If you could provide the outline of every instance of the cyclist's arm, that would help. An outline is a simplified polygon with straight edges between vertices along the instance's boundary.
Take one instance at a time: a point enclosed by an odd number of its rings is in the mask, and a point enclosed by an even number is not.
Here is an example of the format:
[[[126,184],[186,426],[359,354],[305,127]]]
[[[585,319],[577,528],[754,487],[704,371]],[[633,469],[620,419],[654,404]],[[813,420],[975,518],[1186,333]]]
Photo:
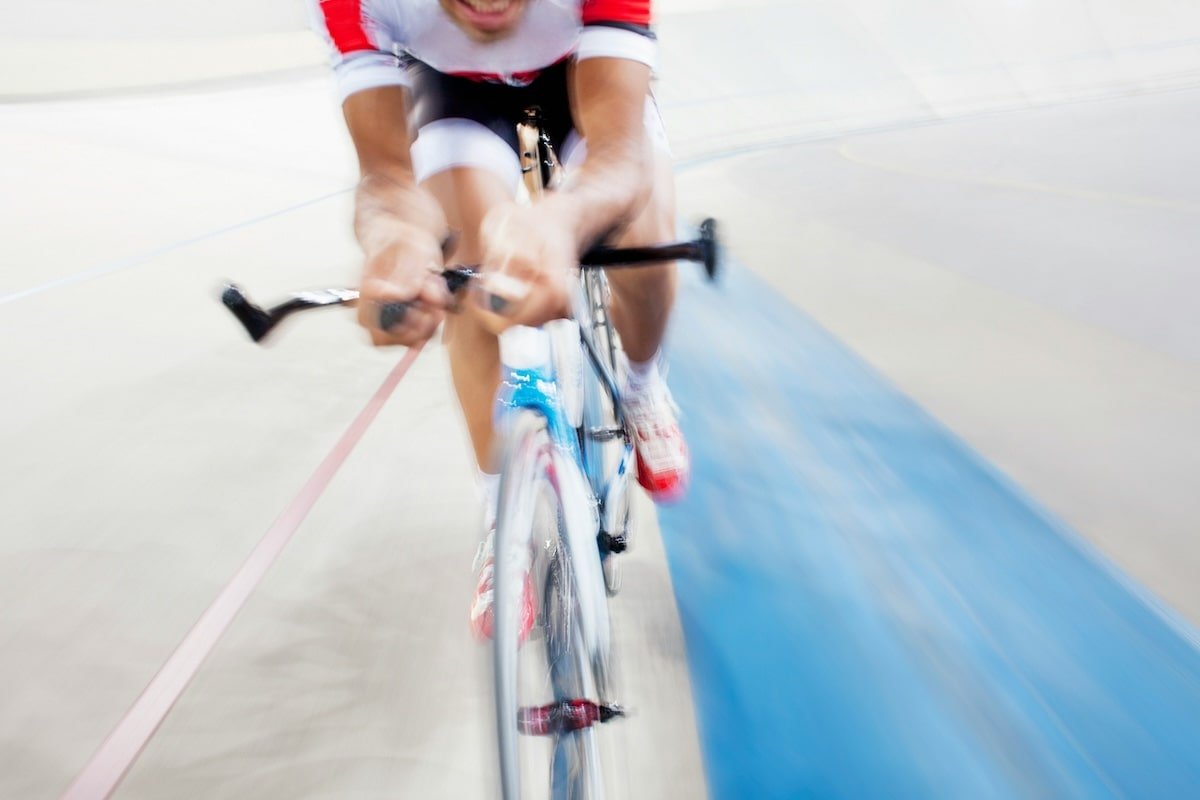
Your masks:
[[[343,106],[346,122],[358,156],[361,177],[356,191],[354,229],[365,255],[359,321],[369,330],[375,344],[412,344],[430,337],[442,319],[441,309],[449,301],[444,284],[433,272],[441,267],[441,245],[448,231],[444,215],[433,197],[417,186],[413,173],[407,132],[405,91],[400,85],[366,89],[347,96]],[[419,301],[406,316],[402,325],[386,333],[378,329],[378,303],[415,300]]]
[[[416,234],[440,242],[445,235],[445,220],[435,200],[426,192],[418,187],[413,173],[407,124],[405,91],[399,85],[363,90],[347,97],[343,105],[344,116],[358,157],[360,177],[355,200],[355,232],[361,244],[368,253],[398,236]]]
[[[343,101],[345,120],[358,155],[360,176],[355,205],[355,232],[366,256],[360,289],[359,320],[377,344],[414,344],[428,338],[437,327],[445,294],[444,283],[430,279],[430,266],[440,266],[440,245],[446,226],[438,205],[416,186],[412,171],[406,118],[405,77],[394,53],[403,40],[393,5],[374,0],[309,0],[312,27],[328,46],[336,84]],[[416,301],[402,323],[386,333],[378,328],[380,303]]]
[[[587,143],[587,157],[582,166],[571,175],[565,190],[550,196],[547,201],[573,232],[579,252],[583,251],[636,215],[649,196],[653,178],[651,145],[645,130],[644,116],[651,71],[646,64],[622,58],[605,57],[584,59],[575,65],[572,86],[573,113],[580,131]]]

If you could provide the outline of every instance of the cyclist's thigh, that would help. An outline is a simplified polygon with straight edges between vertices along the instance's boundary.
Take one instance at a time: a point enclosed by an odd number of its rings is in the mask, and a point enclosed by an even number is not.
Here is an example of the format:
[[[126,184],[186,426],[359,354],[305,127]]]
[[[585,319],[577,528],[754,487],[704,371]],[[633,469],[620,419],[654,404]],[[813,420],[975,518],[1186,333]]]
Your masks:
[[[491,209],[513,200],[514,194],[509,185],[492,170],[478,167],[450,167],[424,178],[421,185],[433,194],[445,212],[449,226],[456,235],[450,252],[446,254],[448,264],[477,264],[482,258],[480,226],[484,218]]]
[[[646,131],[652,145],[654,180],[651,195],[647,203],[634,218],[610,243],[622,246],[632,246],[663,243],[675,238],[675,196],[671,154],[664,126],[656,103],[652,97],[647,97],[644,116]],[[564,165],[568,172],[579,167],[586,159],[587,150],[586,143],[575,131],[571,131],[563,146]],[[640,270],[629,271],[613,270],[608,273],[611,281],[636,280],[647,272]]]
[[[608,281],[613,293],[611,318],[623,337],[625,350],[633,360],[644,360],[652,356],[659,345],[666,326],[676,289],[676,268],[673,263],[650,269],[607,269]],[[622,246],[637,246],[664,243],[675,239],[675,204],[674,181],[670,154],[665,145],[665,137],[658,140],[651,129],[654,159],[652,191],[646,204],[614,239],[613,243]]]
[[[419,62],[410,66],[412,102],[409,124],[419,132],[411,148],[416,179],[438,199],[457,238],[446,262],[472,264],[482,261],[481,223],[491,209],[513,200],[521,180],[516,127],[530,106],[543,108],[543,123],[562,140],[570,126],[565,63],[545,69],[527,86],[513,86],[440,73]],[[446,324],[447,339],[470,350],[480,347],[493,335],[482,328],[482,319],[472,303],[465,303],[461,314],[451,315]]]
[[[506,182],[491,170],[475,167],[456,167],[438,171],[424,180],[421,185],[432,193],[444,210],[449,226],[456,236],[446,258],[446,264],[477,264],[482,260],[483,250],[480,235],[480,223],[491,209],[513,200],[513,194]],[[461,313],[448,315],[445,325],[445,339],[448,344],[453,340],[471,349],[483,346],[484,340],[494,339],[494,333],[490,333],[474,303],[466,302],[461,305]]]
[[[440,73],[423,64],[415,63],[410,68],[412,100],[409,123],[418,133],[411,147],[415,177],[438,200],[456,237],[452,252],[446,254],[448,263],[477,263],[481,257],[479,231],[482,220],[491,209],[512,199],[521,176],[514,124],[507,118],[516,114],[506,101],[505,88]]]
[[[524,119],[526,109],[534,105],[542,109],[543,127],[555,142],[561,142],[571,127],[565,63],[543,69],[528,85],[515,86],[440,73],[424,64],[417,63],[410,66],[412,104],[409,123],[418,133],[411,149],[417,181],[424,181],[442,171],[459,168],[484,170],[493,174],[514,194],[521,179],[516,127]]]
[[[649,200],[634,218],[617,236],[614,243],[620,246],[635,246],[664,243],[675,239],[676,213],[674,176],[670,154],[666,150],[656,147],[654,151],[654,180]],[[620,271],[611,270],[610,278]]]

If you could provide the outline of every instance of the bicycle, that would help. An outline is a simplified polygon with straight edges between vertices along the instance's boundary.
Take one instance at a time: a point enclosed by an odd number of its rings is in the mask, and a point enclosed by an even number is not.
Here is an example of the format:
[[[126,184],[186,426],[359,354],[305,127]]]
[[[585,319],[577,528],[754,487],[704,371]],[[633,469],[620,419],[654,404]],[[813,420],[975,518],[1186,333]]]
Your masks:
[[[615,557],[628,547],[628,481],[634,458],[632,438],[624,422],[618,378],[620,344],[608,316],[606,268],[682,260],[701,261],[710,280],[715,277],[717,250],[714,221],[703,221],[698,238],[692,241],[637,248],[595,247],[584,255],[573,301],[573,319],[555,321],[540,328],[514,327],[500,335],[502,379],[497,401],[497,431],[501,446],[501,478],[494,544],[494,675],[498,749],[502,796],[508,800],[527,797],[537,772],[549,773],[548,795],[555,798],[602,798],[606,794],[595,726],[623,716],[626,711],[610,699],[612,663],[607,598],[620,587]],[[356,302],[359,293],[348,288],[300,292],[270,310],[254,305],[238,287],[227,285],[221,298],[255,342],[263,340],[286,316],[308,309]],[[519,133],[523,170],[531,196],[556,183],[559,167],[551,145],[532,109]],[[527,641],[519,641],[519,616],[527,581],[534,589],[539,612]],[[480,274],[474,267],[458,266],[442,272],[449,289],[456,294]],[[379,309],[384,327],[402,318],[407,305],[390,302]]]

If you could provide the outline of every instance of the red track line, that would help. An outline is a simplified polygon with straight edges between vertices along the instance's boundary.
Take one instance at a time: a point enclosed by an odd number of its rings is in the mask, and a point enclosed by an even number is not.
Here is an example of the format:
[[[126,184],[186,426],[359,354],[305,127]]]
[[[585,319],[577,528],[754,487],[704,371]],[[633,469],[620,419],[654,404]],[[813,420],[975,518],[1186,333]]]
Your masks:
[[[101,800],[110,796],[132,766],[242,606],[286,545],[379,412],[419,354],[421,346],[408,350],[288,506],[275,521],[227,585],[206,610],[72,783],[62,800]]]

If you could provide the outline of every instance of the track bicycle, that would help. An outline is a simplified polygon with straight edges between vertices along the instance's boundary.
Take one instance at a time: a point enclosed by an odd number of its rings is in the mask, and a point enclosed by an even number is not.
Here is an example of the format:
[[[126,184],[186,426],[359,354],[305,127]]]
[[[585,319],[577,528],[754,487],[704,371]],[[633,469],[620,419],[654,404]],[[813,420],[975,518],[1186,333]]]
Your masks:
[[[702,262],[709,279],[715,277],[717,249],[713,220],[704,220],[696,240],[636,248],[595,247],[581,258],[580,278],[572,298],[573,319],[556,320],[539,328],[515,326],[499,336],[502,378],[496,404],[496,428],[501,447],[501,475],[494,544],[493,667],[501,791],[506,800],[540,796],[593,800],[606,797],[598,726],[626,713],[611,697],[613,669],[607,599],[621,583],[616,558],[628,546],[629,480],[634,461],[633,441],[624,419],[619,385],[620,343],[608,315],[608,288],[603,269],[687,260]],[[302,310],[357,302],[358,293],[348,288],[300,292],[268,310],[255,305],[237,286],[227,285],[221,299],[255,341],[263,340],[284,318]],[[554,184],[560,167],[532,109],[519,131],[523,172],[531,196]],[[442,272],[449,290],[457,294],[480,275],[475,267],[458,266]],[[536,619],[528,636],[522,641],[519,616],[526,590],[535,596]],[[387,303],[380,307],[381,324],[386,328],[404,318],[406,303]]]

